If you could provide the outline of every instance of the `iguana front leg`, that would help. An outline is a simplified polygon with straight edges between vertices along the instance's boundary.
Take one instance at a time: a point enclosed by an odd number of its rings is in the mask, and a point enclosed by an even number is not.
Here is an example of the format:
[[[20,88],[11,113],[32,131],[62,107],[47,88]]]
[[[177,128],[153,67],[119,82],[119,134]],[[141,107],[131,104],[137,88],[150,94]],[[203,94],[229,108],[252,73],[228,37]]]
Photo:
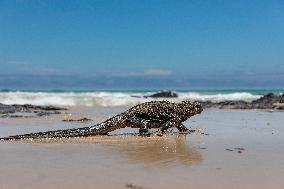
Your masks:
[[[176,126],[176,127],[179,131],[180,132],[189,132],[189,129],[186,127],[181,123],[181,124]]]
[[[144,136],[148,136],[149,134],[149,121],[146,120],[142,118],[136,117],[134,118],[133,118],[129,120],[128,121],[129,126],[133,128],[139,128],[139,135]]]
[[[179,131],[180,132],[184,133],[185,132],[189,132],[189,130],[184,126],[180,120],[175,118],[176,119],[172,119],[167,122],[162,128],[161,130],[163,133],[168,129],[174,127],[176,127]]]

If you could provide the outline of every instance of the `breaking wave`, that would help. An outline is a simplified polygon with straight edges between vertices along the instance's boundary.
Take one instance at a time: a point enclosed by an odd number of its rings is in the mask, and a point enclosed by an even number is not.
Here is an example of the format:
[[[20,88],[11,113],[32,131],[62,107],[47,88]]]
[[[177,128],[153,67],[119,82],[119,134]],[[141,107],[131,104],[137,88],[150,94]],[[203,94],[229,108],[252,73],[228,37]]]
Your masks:
[[[82,105],[85,106],[129,106],[148,101],[155,100],[166,100],[162,98],[155,99],[142,97],[149,95],[154,93],[152,92],[20,92],[22,91],[14,92],[9,92],[0,92],[0,103],[7,104],[22,104],[45,105],[70,106]],[[191,100],[219,102],[229,100],[235,101],[238,100],[251,101],[257,99],[261,97],[261,95],[252,94],[247,92],[218,93],[216,94],[197,92],[179,92],[179,98],[166,99],[175,102],[185,100]]]

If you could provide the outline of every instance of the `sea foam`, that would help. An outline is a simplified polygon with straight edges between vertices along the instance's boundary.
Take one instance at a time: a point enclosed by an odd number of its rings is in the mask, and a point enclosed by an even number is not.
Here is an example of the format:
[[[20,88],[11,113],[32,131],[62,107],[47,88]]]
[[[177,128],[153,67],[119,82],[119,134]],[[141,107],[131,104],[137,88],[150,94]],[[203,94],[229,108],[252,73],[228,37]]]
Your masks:
[[[179,92],[179,97],[177,98],[166,99],[160,98],[156,99],[152,98],[145,98],[143,97],[154,93],[152,92],[23,92],[19,91],[17,92],[0,92],[0,103],[7,104],[22,104],[45,105],[70,106],[80,105],[87,106],[131,106],[136,104],[153,100],[168,100],[174,102],[178,102],[183,100],[202,101],[206,101],[219,102],[229,100],[235,101],[238,100],[251,101],[257,99],[261,97],[261,95],[257,95],[245,92],[221,93],[217,93],[213,94],[198,92]]]

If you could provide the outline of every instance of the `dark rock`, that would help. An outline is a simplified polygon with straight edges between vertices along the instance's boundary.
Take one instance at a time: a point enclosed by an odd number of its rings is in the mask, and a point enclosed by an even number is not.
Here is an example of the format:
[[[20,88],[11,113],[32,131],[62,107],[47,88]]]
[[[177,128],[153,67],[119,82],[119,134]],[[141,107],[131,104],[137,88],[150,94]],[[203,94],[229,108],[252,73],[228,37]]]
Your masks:
[[[244,101],[229,101],[217,102],[215,103],[210,101],[206,101],[204,102],[200,102],[204,108],[210,108],[227,109],[250,109],[250,104]]]
[[[282,106],[277,106],[276,109],[279,110],[284,110],[284,105]]]
[[[229,149],[224,149],[227,151],[233,151],[235,150]]]
[[[83,118],[77,119],[67,119],[61,120],[64,122],[85,122],[92,121],[94,120],[84,117]]]
[[[52,106],[36,106],[34,105],[27,104],[23,105],[12,105],[15,106],[23,107],[29,109],[41,110],[50,111],[66,110],[68,109],[60,107]]]
[[[272,93],[269,93],[260,98],[251,102],[241,101],[233,101],[213,102],[208,101],[200,102],[204,108],[210,108],[229,109],[258,109],[275,110],[273,109],[279,110],[283,110],[284,108],[284,104],[283,106],[284,99],[283,95],[276,95]]]
[[[163,91],[147,96],[143,96],[146,98],[150,97],[153,98],[177,98],[178,96],[179,95],[175,92],[171,91]]]
[[[234,148],[235,150],[244,151],[245,149],[246,148],[239,147],[238,148]]]
[[[51,106],[39,106],[27,104],[23,105],[7,105],[0,103],[0,114],[4,114],[5,115],[0,117],[8,117],[12,118],[21,117],[25,117],[27,116],[17,115],[13,115],[11,114],[20,113],[28,113],[35,114],[38,116],[46,116],[52,114],[60,114],[62,110],[66,110],[68,109],[59,107]]]
[[[261,98],[273,98],[277,96],[273,93],[269,93],[265,95]]]
[[[130,96],[136,98],[142,98],[142,96],[134,95]]]
[[[277,103],[279,103],[281,99],[280,100],[280,96],[278,96],[272,93],[269,93],[260,98],[251,102],[253,110],[254,109],[273,109],[275,108],[274,104]]]
[[[284,94],[281,94],[279,97],[279,103],[284,103]]]
[[[40,117],[43,116],[48,116],[52,114],[61,114],[61,112],[57,111],[40,111],[42,112],[38,112],[36,115]]]
[[[278,102],[279,102],[280,98],[280,96],[278,96],[272,93],[269,93],[260,98],[256,100],[252,101],[252,104],[272,104]]]
[[[11,105],[7,105],[3,104],[0,103],[0,114],[4,114],[15,113],[16,111],[20,111],[22,110],[18,108]]]
[[[126,188],[135,189],[143,189],[143,187],[142,186],[138,186],[134,184],[126,184],[125,186]]]
[[[33,118],[36,116],[32,115],[27,116],[29,115],[24,115],[10,114],[3,114],[5,115],[1,115],[0,118]]]

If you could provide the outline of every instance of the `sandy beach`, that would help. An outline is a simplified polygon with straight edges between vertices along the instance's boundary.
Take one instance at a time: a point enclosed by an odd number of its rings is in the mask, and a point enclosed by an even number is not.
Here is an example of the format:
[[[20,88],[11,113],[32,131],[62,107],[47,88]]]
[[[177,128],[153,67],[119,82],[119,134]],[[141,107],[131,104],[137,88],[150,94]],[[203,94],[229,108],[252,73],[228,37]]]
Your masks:
[[[207,109],[203,113],[188,120],[185,124],[188,128],[197,129],[209,134],[203,135],[198,133],[190,135],[169,135],[161,137],[120,136],[121,133],[135,132],[138,130],[128,129],[119,130],[111,134],[117,136],[102,136],[74,139],[4,142],[0,143],[1,156],[0,189],[23,188],[147,188],[240,188],[244,189],[263,188],[284,188],[284,183],[282,176],[284,172],[284,143],[283,112],[271,112],[251,110],[242,111],[238,110],[227,110]],[[99,108],[81,107],[74,107],[65,115],[53,115],[48,117],[28,118],[0,118],[0,132],[1,137],[10,135],[56,129],[88,126],[99,122],[126,109],[126,107]],[[85,123],[77,122],[61,122],[66,116],[75,117],[85,116],[95,121]]]

